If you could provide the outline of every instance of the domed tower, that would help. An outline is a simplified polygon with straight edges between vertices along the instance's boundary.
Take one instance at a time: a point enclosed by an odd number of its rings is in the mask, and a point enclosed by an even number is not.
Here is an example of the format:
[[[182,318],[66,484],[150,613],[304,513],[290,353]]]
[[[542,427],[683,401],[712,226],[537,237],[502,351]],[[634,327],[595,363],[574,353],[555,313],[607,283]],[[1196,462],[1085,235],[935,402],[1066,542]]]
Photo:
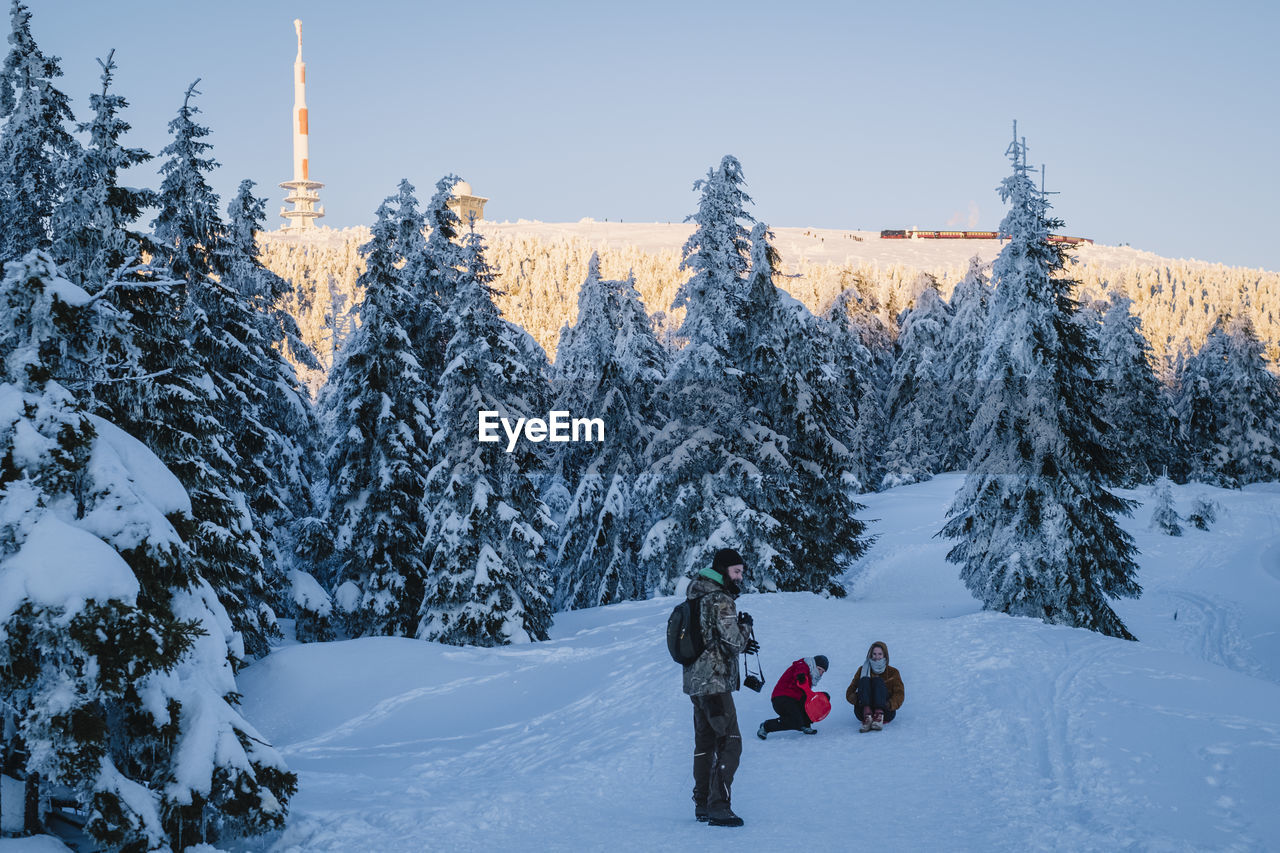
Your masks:
[[[453,188],[453,194],[448,203],[449,207],[458,215],[464,226],[469,224],[473,216],[476,222],[484,219],[484,205],[490,199],[474,195],[471,185],[465,181],[458,181]]]
[[[302,58],[301,19],[295,19],[294,23],[297,36],[298,50],[294,65],[293,148],[293,179],[278,186],[291,191],[285,199],[286,203],[295,205],[292,210],[282,207],[280,215],[288,221],[283,231],[291,233],[300,233],[310,231],[315,228],[314,220],[324,216],[323,208],[317,206],[318,198],[317,190],[323,187],[323,183],[311,181],[309,177],[309,158],[308,113],[305,96],[306,68]]]

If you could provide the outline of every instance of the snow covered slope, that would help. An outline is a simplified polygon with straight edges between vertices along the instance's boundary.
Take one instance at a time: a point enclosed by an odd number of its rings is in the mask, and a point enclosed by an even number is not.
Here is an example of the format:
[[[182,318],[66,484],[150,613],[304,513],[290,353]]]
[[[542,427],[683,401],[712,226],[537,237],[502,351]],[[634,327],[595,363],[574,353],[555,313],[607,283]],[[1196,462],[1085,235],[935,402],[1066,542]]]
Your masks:
[[[736,694],[745,743],[732,804],[747,822],[743,829],[710,828],[694,821],[691,799],[691,709],[662,639],[670,598],[557,615],[551,642],[497,649],[457,648],[386,638],[282,648],[240,675],[245,714],[284,754],[301,777],[288,828],[273,842],[279,851],[846,849],[857,839],[874,838],[880,850],[1259,850],[1280,848],[1280,635],[1280,485],[1227,492],[1192,485],[1174,491],[1184,515],[1197,494],[1208,493],[1225,508],[1215,528],[1174,539],[1146,530],[1151,509],[1142,507],[1126,525],[1139,540],[1144,597],[1116,605],[1139,644],[980,611],[943,558],[949,544],[932,537],[961,478],[951,475],[863,499],[880,539],[848,580],[852,596],[842,601],[801,594],[744,596],[739,608],[754,613],[769,688]],[[770,712],[768,690],[791,660],[816,653],[829,655],[833,667],[819,687],[832,692],[835,709],[814,737],[782,732],[761,743],[751,733]],[[906,704],[884,733],[860,734],[842,694],[872,640],[885,640],[906,684]]]

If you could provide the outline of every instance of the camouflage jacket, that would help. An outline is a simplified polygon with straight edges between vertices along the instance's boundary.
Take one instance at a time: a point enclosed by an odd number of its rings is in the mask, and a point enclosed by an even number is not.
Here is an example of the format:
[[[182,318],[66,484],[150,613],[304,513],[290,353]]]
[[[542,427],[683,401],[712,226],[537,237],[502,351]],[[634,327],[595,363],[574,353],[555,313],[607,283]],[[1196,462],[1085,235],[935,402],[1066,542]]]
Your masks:
[[[683,668],[683,691],[691,696],[730,692],[740,689],[739,657],[749,638],[739,628],[734,596],[719,580],[719,576],[706,568],[688,584],[687,599],[698,600],[701,626],[705,649],[694,663]]]

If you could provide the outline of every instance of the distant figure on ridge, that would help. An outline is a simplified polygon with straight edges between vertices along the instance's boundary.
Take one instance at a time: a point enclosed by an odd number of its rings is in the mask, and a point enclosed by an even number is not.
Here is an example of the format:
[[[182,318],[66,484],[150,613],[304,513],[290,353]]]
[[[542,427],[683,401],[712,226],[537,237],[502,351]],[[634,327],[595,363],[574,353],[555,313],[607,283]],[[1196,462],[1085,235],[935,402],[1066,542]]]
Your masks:
[[[846,698],[863,722],[859,732],[881,731],[884,724],[893,720],[904,699],[904,686],[898,669],[888,665],[889,657],[887,647],[883,642],[875,641],[869,649],[866,660],[856,673],[846,692]]]

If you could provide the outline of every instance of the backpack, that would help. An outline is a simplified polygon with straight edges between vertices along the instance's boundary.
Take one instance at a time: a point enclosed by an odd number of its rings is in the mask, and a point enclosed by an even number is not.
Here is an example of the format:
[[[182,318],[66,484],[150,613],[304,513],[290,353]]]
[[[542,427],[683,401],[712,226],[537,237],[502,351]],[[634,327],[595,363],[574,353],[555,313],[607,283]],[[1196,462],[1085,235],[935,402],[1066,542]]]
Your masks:
[[[667,630],[667,640],[668,650],[674,662],[687,666],[694,663],[705,649],[700,622],[701,598],[691,600],[687,598],[674,607],[668,619]]]

